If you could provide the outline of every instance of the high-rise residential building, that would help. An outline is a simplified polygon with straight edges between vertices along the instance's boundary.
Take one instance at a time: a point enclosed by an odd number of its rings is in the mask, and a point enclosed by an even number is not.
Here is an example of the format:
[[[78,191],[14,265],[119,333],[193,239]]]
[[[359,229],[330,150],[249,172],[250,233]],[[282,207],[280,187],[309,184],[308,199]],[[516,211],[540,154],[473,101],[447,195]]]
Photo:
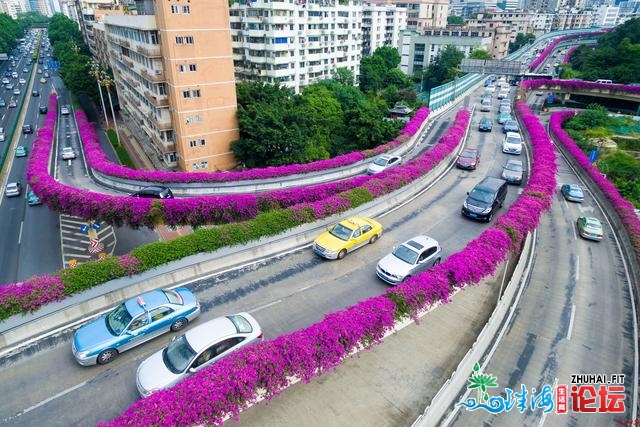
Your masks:
[[[94,32],[93,28],[95,24],[101,22],[106,15],[124,15],[127,11],[126,7],[118,0],[76,0],[75,5],[78,12],[78,22],[85,42],[94,57],[97,56],[94,39]]]
[[[618,17],[620,9],[618,6],[605,5],[601,5],[596,8],[595,25],[603,26],[607,27],[611,27],[615,26],[618,22]]]
[[[109,58],[121,107],[133,118],[134,124],[146,134],[148,144],[166,164],[187,171],[211,171],[233,167],[236,163],[230,149],[230,142],[239,139],[235,85],[231,45],[228,0],[159,1],[139,0],[136,5],[138,15],[107,15],[103,20]]]
[[[401,58],[400,68],[406,74],[412,76],[416,72],[426,68],[435,58],[439,52],[449,46],[454,46],[467,56],[475,49],[483,49],[491,52],[496,39],[495,32],[490,31],[480,32],[476,30],[459,28],[452,28],[426,30],[421,34],[411,31],[404,31],[401,36],[400,52]],[[506,50],[508,48],[508,32],[505,30],[500,37],[503,41]]]
[[[444,28],[447,24],[447,18],[449,15],[449,0],[367,0],[370,5],[380,5],[391,4],[395,5],[399,8],[403,8],[407,10],[407,29],[419,32],[426,28]]]
[[[393,5],[378,5],[368,4],[364,6],[362,27],[363,31],[362,56],[370,56],[378,47],[388,46],[396,48],[399,46],[399,38],[401,31],[406,30],[406,24],[407,10]]]
[[[266,0],[241,0],[230,5],[230,20],[235,77],[239,80],[261,81],[267,83],[278,83],[299,92],[303,87],[319,80],[331,78],[336,68],[348,68],[356,77],[359,73],[359,65],[362,53],[362,0],[294,0],[287,2],[274,2]]]
[[[0,0],[0,13],[5,13],[12,17],[13,19],[17,19],[18,14],[28,11],[26,2],[22,0]]]

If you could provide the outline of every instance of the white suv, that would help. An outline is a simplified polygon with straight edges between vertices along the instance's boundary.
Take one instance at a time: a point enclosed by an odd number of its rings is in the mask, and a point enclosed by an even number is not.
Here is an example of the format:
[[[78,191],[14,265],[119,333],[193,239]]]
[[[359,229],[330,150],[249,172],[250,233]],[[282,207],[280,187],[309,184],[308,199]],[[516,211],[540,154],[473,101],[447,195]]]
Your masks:
[[[63,115],[69,115],[70,113],[70,111],[69,106],[65,105],[63,105],[62,107],[61,105],[60,114]]]
[[[502,151],[505,153],[518,155],[521,154],[523,141],[519,133],[513,132],[507,132],[504,138]]]

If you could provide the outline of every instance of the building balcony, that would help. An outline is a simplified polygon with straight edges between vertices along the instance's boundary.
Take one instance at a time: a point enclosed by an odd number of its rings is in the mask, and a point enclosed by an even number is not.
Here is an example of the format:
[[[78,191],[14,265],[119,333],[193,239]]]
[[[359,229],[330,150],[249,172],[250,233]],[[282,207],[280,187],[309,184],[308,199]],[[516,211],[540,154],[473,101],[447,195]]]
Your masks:
[[[172,123],[170,119],[158,118],[152,115],[148,116],[148,117],[151,122],[155,127],[156,128],[161,131],[166,130],[171,130],[172,128]]]
[[[121,60],[124,64],[130,68],[133,68],[134,66],[134,62],[126,57],[122,56],[121,59]]]
[[[139,45],[136,46],[136,51],[141,54],[145,56],[150,58],[159,57],[161,56],[160,50],[160,46],[158,45],[147,45],[145,46]]]
[[[165,95],[155,95],[150,92],[146,90],[144,92],[145,97],[154,107],[159,108],[168,107],[169,105],[168,97]]]
[[[148,70],[143,68],[140,72],[143,77],[148,80],[155,83],[164,82],[166,79],[163,70]]]

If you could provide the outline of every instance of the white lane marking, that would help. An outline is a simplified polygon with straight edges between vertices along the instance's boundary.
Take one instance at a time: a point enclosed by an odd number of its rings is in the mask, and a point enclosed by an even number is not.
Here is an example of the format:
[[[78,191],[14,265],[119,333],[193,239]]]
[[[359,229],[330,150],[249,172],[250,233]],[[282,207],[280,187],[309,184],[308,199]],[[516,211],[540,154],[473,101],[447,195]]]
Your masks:
[[[574,324],[574,320],[576,308],[575,304],[573,304],[571,313],[569,327],[567,333],[567,340],[569,340],[571,339],[573,324]]]
[[[24,221],[21,221],[19,232],[18,241],[18,245],[22,244],[21,243],[21,239],[23,230]]]
[[[538,425],[538,427],[542,427],[543,426],[546,419],[546,417],[548,413],[544,412]],[[553,396],[555,393],[558,381],[558,380],[557,376],[554,380],[552,391],[551,392]]]
[[[15,419],[48,403],[56,399],[74,391],[86,385],[89,381],[85,381],[81,383],[62,391],[61,392],[42,401],[30,407],[19,412],[15,415],[11,417],[3,419],[2,423]]]
[[[576,282],[580,281],[579,280],[579,275],[580,271],[579,264],[579,256],[576,256],[576,263],[575,261],[576,268],[576,275],[575,273],[576,278]]]
[[[272,306],[280,303],[284,300],[280,299],[279,300],[273,301],[269,303],[256,307],[250,310],[248,310],[248,313],[252,314]]]
[[[574,240],[578,240],[578,238],[576,230],[576,226],[572,226],[572,228],[574,236]]]

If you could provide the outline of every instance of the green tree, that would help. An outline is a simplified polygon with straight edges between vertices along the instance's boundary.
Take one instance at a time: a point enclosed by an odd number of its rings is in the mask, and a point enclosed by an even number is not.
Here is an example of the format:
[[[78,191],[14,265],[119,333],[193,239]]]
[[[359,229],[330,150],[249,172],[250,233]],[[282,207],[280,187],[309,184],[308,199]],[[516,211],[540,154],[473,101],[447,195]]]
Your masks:
[[[470,53],[469,58],[473,59],[488,60],[489,60],[493,59],[492,55],[486,50],[482,49],[475,49]]]
[[[355,80],[353,72],[347,68],[343,67],[338,67],[334,72],[333,76],[333,80],[334,80],[341,84],[346,85],[352,86]]]
[[[387,46],[377,48],[372,55],[381,57],[384,61],[386,69],[390,71],[391,70],[395,69],[399,66],[401,58],[397,49]]]
[[[514,41],[510,43],[509,48],[509,53],[514,52],[530,42],[532,42],[536,38],[534,34],[530,33],[525,34],[523,33],[518,33]]]
[[[372,55],[374,56],[364,57],[361,59],[360,68],[359,87],[363,92],[376,91],[383,88],[387,71],[384,60],[381,56]]]
[[[448,16],[447,19],[447,24],[450,25],[462,25],[464,24],[464,20],[463,17],[459,16]]]
[[[426,90],[443,84],[453,80],[457,77],[458,73],[457,70],[461,62],[464,57],[464,53],[459,50],[454,46],[449,45],[438,53],[431,64],[426,68],[424,75],[424,89]]]

